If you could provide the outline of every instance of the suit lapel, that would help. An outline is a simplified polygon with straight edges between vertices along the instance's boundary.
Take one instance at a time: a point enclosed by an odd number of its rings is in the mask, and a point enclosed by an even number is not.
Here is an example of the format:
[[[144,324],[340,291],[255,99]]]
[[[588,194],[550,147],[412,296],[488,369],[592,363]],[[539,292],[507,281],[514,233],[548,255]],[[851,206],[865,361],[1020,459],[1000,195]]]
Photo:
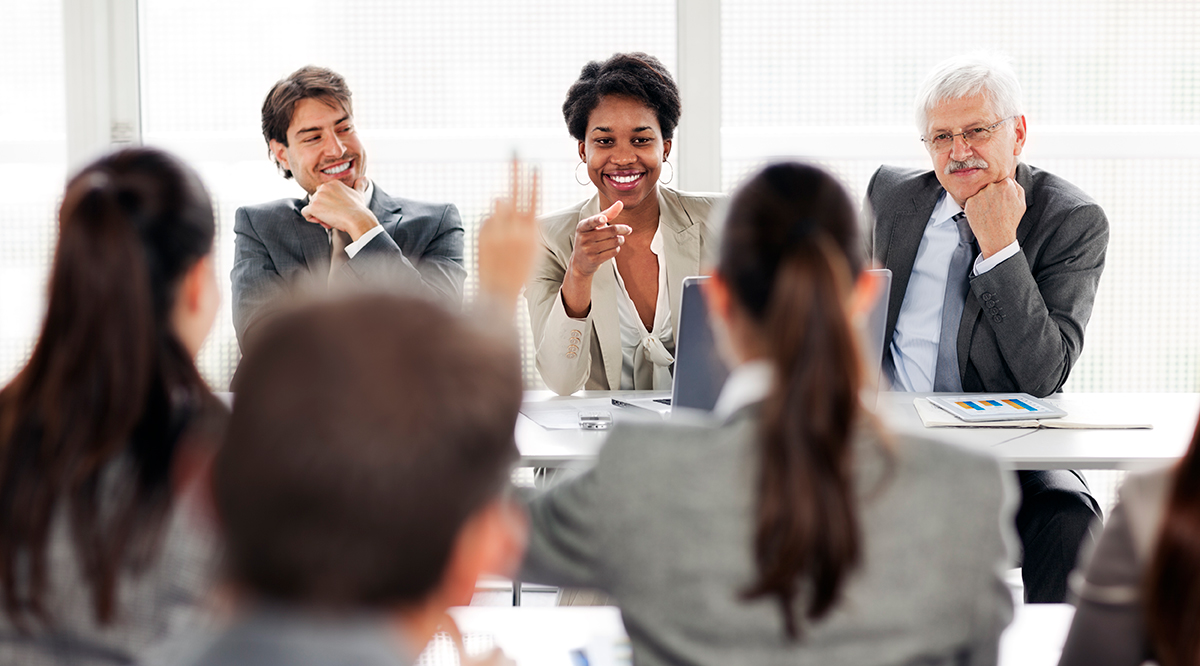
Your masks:
[[[329,272],[331,247],[328,232],[320,225],[307,221],[300,212],[307,204],[307,199],[293,200],[293,208],[296,214],[294,227],[304,259],[304,263],[311,274],[324,276]]]
[[[1026,202],[1026,211],[1017,229],[1016,235],[1018,243],[1023,247],[1038,215],[1032,212],[1035,206],[1034,186],[1030,167],[1021,161],[1017,166],[1016,175],[1016,181],[1024,190]]]
[[[897,209],[882,218],[888,228],[879,230],[879,237],[887,233],[886,254],[882,257],[885,266],[893,271],[893,280],[889,299],[885,340],[890,344],[918,250],[925,229],[942,190],[940,183],[930,174],[923,174],[920,181],[921,187],[908,199],[898,203]]]
[[[403,217],[400,202],[388,195],[376,184],[369,207],[371,211],[389,236],[395,238],[396,228]]]
[[[592,320],[596,329],[609,388],[613,390],[619,389],[621,385],[622,348],[619,325],[619,315],[617,303],[619,288],[616,281],[616,268],[615,261],[611,259],[598,269],[593,279],[592,297],[593,301],[592,306],[594,310]],[[612,354],[605,354],[602,350],[614,350]]]
[[[621,384],[622,351],[617,303],[618,288],[615,276],[616,268],[614,260],[610,259],[598,268],[593,278],[592,289],[592,306],[591,319],[599,345],[599,351],[608,385],[611,390],[619,389]],[[600,213],[598,193],[584,204],[578,215],[577,222]],[[610,349],[615,353],[605,353]]]
[[[673,191],[659,187],[660,221],[663,237],[663,252],[666,258],[667,287],[673,334],[678,337],[682,282],[684,278],[700,274],[700,235],[701,226],[692,220]]]

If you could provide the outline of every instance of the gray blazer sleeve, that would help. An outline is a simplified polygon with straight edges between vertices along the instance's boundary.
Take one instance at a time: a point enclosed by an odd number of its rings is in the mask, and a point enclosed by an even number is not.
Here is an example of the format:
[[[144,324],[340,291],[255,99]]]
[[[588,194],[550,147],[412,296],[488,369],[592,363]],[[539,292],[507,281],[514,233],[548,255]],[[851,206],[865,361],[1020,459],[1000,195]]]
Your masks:
[[[446,204],[431,212],[430,218],[436,219],[436,229],[431,240],[415,263],[405,256],[396,241],[387,233],[379,233],[341,269],[350,272],[361,281],[368,284],[393,284],[456,305],[461,305],[463,286],[466,275],[463,256],[464,229],[457,208],[452,204]]]
[[[602,364],[594,362],[592,354],[599,354],[599,350],[593,350],[593,328],[592,315],[595,303],[583,319],[573,319],[566,313],[561,294],[562,285],[565,279],[566,266],[546,241],[543,232],[536,265],[532,277],[525,290],[533,335],[536,366],[547,387],[560,395],[568,395],[584,388],[595,366],[602,370]]]
[[[519,576],[520,580],[542,583],[562,587],[578,587],[604,590],[599,572],[601,535],[599,526],[601,522],[595,514],[599,485],[594,468],[581,476],[563,483],[533,499],[528,506],[530,521],[530,539]]]
[[[1045,212],[1039,224],[1051,234],[1039,248],[1036,272],[1024,252],[1019,252],[988,272],[972,278],[970,287],[994,333],[995,344],[1016,381],[1019,390],[1038,396],[1049,395],[1062,387],[1082,350],[1086,325],[1089,319],[1104,263],[1109,233],[1107,218],[1098,204],[1088,202],[1063,210]],[[973,353],[970,358],[979,368],[981,376],[988,376],[987,358]]]
[[[1143,618],[1139,605],[1139,590],[1143,573],[1138,561],[1133,537],[1124,504],[1119,502],[1112,512],[1081,579],[1077,571],[1072,578],[1073,590],[1078,597],[1077,608],[1061,657],[1060,666],[1138,666],[1149,658]]]
[[[283,300],[288,291],[286,281],[280,274],[246,209],[238,208],[235,214],[234,264],[231,273],[233,303],[232,308],[236,336],[241,348],[245,349],[247,332],[260,323],[267,314]]]

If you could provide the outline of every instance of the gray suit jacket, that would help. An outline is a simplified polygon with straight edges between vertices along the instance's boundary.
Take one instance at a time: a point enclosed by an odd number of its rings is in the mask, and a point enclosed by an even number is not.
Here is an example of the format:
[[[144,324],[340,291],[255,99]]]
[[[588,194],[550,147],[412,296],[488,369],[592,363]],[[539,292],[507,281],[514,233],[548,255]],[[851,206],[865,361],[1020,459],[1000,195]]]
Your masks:
[[[1102,208],[1081,190],[1051,173],[1020,163],[1015,178],[1025,191],[1027,209],[1016,231],[1021,251],[983,275],[972,277],[957,339],[960,374],[964,391],[1022,391],[1041,397],[1061,389],[1082,349],[1085,327],[1090,317],[1098,283],[1103,268],[1110,227]],[[893,272],[886,332],[887,354],[922,235],[943,188],[933,172],[883,166],[873,175],[866,195],[875,215],[874,233],[870,235],[873,256]]]
[[[300,293],[326,290],[330,261],[330,242],[325,228],[307,221],[299,214],[306,201],[299,199],[284,199],[237,209],[235,220],[235,261],[231,272],[234,324],[239,344],[245,349],[247,333],[269,313]],[[389,196],[376,183],[370,208],[385,229],[357,253],[342,269],[346,281],[407,290],[459,304],[466,273],[463,263],[463,227],[456,207],[451,204],[433,204]]]
[[[394,626],[394,620],[373,615],[320,617],[297,610],[257,609],[236,620],[228,629],[209,639],[196,641],[190,653],[174,659],[170,666],[358,666],[409,666],[415,662],[417,653],[407,648]]]
[[[922,439],[896,437],[891,471],[878,438],[863,435],[855,444],[855,469],[864,539],[863,566],[851,578],[836,609],[814,626],[802,622],[803,640],[789,643],[776,600],[743,601],[740,596],[756,576],[753,542],[757,485],[758,410],[752,405],[723,422],[617,425],[600,453],[595,468],[531,501],[531,540],[519,579],[560,586],[596,588],[612,596],[621,608],[637,664],[741,664],[881,665],[886,664],[996,664],[999,634],[1011,619],[1012,597],[1001,577],[1015,553],[1012,504],[997,462],[989,457]]]
[[[50,580],[44,601],[55,625],[50,629],[37,628],[31,635],[22,635],[5,614],[0,613],[0,664],[19,664],[23,666],[111,666],[134,663],[170,652],[183,635],[209,626],[214,620],[205,600],[215,579],[218,554],[217,534],[202,516],[204,503],[193,494],[178,499],[168,517],[162,542],[152,562],[142,570],[124,566],[119,573],[117,620],[110,625],[100,625],[94,616],[92,589],[80,567],[65,508],[60,508],[60,513],[53,526],[47,553]]]
[[[1077,608],[1061,657],[1060,666],[1137,666],[1153,658],[1146,631],[1147,623],[1143,600],[1144,579],[1151,566],[1175,477],[1175,468],[1171,467],[1130,474],[1119,489],[1119,502],[1114,508],[1094,549],[1081,555],[1080,568],[1072,575],[1071,586]]]

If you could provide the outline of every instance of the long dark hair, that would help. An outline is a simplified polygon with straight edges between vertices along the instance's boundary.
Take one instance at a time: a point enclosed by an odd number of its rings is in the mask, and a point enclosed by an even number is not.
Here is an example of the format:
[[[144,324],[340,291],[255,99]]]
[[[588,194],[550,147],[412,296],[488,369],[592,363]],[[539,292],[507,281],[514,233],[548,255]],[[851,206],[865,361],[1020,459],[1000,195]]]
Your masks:
[[[836,602],[848,575],[861,561],[861,537],[852,481],[851,440],[858,417],[861,362],[845,304],[863,264],[855,210],[847,194],[834,178],[816,167],[799,164],[777,164],[766,168],[743,185],[731,201],[722,241],[718,270],[743,310],[760,325],[777,381],[763,407],[755,546],[758,579],[744,592],[746,598],[773,597],[779,601],[789,638],[800,636],[793,606],[803,586],[806,618],[822,618]]]
[[[1173,484],[1155,551],[1144,582],[1146,615],[1148,634],[1155,656],[1163,666],[1191,666],[1200,662],[1200,577],[1200,422],[1198,424],[1188,450],[1175,469]]]
[[[81,570],[92,591],[96,616],[102,625],[113,621],[116,612],[118,571],[125,565],[142,566],[152,560],[171,500],[170,473],[180,435],[198,405],[212,397],[169,322],[177,290],[185,272],[211,251],[215,232],[211,201],[196,175],[181,162],[158,150],[135,148],[108,155],[86,167],[68,183],[59,214],[59,237],[49,283],[48,306],[41,334],[28,363],[0,394],[0,583],[5,611],[18,627],[27,628],[30,620],[52,624],[43,601],[49,577],[47,545],[56,516],[65,511]]]

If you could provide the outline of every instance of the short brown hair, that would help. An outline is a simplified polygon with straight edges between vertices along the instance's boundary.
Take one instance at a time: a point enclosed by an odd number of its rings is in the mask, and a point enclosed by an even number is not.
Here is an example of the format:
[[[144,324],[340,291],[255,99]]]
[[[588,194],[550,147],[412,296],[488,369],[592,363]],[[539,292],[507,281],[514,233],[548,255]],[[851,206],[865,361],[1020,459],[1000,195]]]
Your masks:
[[[343,78],[338,74],[327,68],[308,65],[297,70],[285,78],[275,83],[263,102],[261,119],[263,136],[267,143],[269,153],[286,178],[293,178],[292,172],[280,165],[269,148],[271,139],[284,145],[288,145],[287,134],[296,104],[303,99],[316,98],[328,104],[341,106],[347,113],[352,115],[351,93]]]
[[[271,320],[240,366],[229,435],[213,466],[213,495],[227,541],[229,573],[245,590],[270,602],[331,609],[378,609],[423,600],[439,584],[460,529],[473,514],[502,495],[517,457],[514,434],[522,392],[520,362],[514,336],[497,335],[426,300],[371,295],[310,306]]]

